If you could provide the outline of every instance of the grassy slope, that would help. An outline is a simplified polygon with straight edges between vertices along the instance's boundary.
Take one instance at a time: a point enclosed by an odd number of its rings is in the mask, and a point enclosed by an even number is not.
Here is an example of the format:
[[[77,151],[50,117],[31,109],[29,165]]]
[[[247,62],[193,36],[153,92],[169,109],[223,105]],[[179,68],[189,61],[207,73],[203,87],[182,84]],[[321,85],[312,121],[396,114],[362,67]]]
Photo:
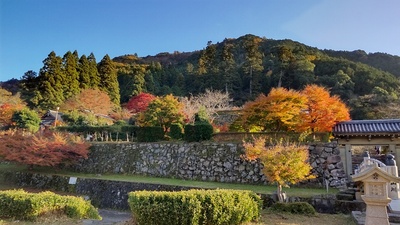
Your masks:
[[[262,185],[236,184],[232,183],[208,182],[197,181],[191,180],[186,180],[167,178],[152,177],[146,176],[133,175],[111,174],[104,174],[100,176],[95,174],[90,174],[76,173],[68,171],[63,170],[55,171],[54,169],[44,168],[35,168],[31,172],[44,173],[55,174],[68,176],[72,176],[84,178],[98,179],[144,183],[159,184],[177,186],[183,186],[201,188],[208,188],[212,189],[216,188],[225,189],[235,189],[250,190],[256,192],[256,193],[269,194],[273,193],[276,189],[276,186]],[[284,188],[284,191],[290,196],[307,197],[320,194],[327,194],[326,189],[322,188]],[[12,164],[0,164],[0,171],[27,171],[26,166],[20,166]],[[337,193],[337,189],[330,188],[328,193],[333,194]]]

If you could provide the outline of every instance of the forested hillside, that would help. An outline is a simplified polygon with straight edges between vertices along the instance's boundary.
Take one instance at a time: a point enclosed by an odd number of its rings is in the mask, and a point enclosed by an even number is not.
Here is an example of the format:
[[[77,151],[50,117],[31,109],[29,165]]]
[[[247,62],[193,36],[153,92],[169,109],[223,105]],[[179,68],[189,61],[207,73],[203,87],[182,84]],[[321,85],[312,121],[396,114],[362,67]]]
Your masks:
[[[328,50],[321,50],[290,40],[275,40],[248,35],[234,39],[227,39],[217,43],[208,42],[202,50],[191,52],[160,53],[154,56],[139,57],[135,54],[116,57],[112,60],[106,55],[98,64],[93,54],[79,56],[77,52],[68,52],[61,58],[53,52],[43,61],[44,65],[40,72],[28,71],[22,78],[19,85],[22,95],[32,108],[47,109],[59,105],[69,97],[86,88],[97,88],[109,94],[111,100],[118,105],[126,103],[131,97],[143,92],[148,92],[158,96],[172,93],[176,96],[184,96],[195,95],[209,89],[227,91],[232,98],[234,105],[239,106],[263,93],[267,94],[274,87],[282,87],[299,90],[310,84],[315,84],[328,87],[331,93],[337,95],[350,107],[352,119],[398,118],[400,114],[397,105],[400,94],[399,70],[400,66],[400,57],[381,53],[367,54],[362,51],[347,52]],[[2,86],[9,89],[13,86],[6,82]]]

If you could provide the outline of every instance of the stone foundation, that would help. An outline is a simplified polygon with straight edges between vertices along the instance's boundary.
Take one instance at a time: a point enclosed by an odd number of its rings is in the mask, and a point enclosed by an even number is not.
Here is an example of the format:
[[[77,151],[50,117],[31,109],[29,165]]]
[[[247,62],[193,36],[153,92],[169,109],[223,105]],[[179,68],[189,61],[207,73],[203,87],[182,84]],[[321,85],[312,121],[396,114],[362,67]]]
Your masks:
[[[47,190],[66,192],[81,195],[92,202],[95,207],[125,210],[129,210],[128,201],[128,193],[134,191],[148,190],[149,191],[176,191],[194,189],[189,187],[154,184],[148,184],[132,182],[114,181],[97,179],[77,178],[75,184],[70,184],[70,177],[64,176],[41,174],[37,174],[17,172],[18,173],[8,173],[4,174],[4,180],[16,184],[21,187],[28,187]],[[310,198],[303,198],[292,196],[288,197],[288,202],[307,202],[314,206],[317,212],[324,213],[343,213],[348,214],[356,210],[365,211],[365,203],[358,201],[338,201],[335,195],[318,195]],[[277,201],[276,196],[272,195],[261,195],[265,207],[268,207]]]
[[[264,184],[268,182],[262,172],[263,165],[260,162],[244,160],[241,156],[244,152],[242,145],[238,143],[227,143],[207,142],[197,143],[175,142],[162,142],[158,143],[94,143],[88,158],[72,168],[78,172],[93,173],[97,174],[112,173],[134,174],[150,176],[206,181],[257,184]],[[317,176],[317,179],[300,183],[301,185],[326,186],[327,183],[330,187],[339,187],[343,186],[348,182],[343,167],[343,163],[340,158],[338,149],[335,142],[322,144],[313,144],[309,145],[310,157],[309,155],[310,163],[313,168],[312,172]]]

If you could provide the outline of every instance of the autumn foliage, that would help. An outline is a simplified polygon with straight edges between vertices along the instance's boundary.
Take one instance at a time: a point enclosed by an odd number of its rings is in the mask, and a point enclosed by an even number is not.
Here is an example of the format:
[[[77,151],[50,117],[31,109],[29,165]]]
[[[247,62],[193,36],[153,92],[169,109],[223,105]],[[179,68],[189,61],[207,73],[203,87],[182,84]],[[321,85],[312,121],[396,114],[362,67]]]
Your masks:
[[[108,115],[115,107],[114,103],[111,100],[109,96],[106,92],[95,89],[84,89],[79,94],[72,97],[67,100],[60,108],[64,111],[71,111],[75,110]]]
[[[300,92],[283,88],[273,88],[267,96],[262,94],[254,101],[248,103],[244,106],[241,121],[244,129],[250,131],[289,131],[297,127],[300,122],[300,115],[303,109],[305,109],[307,100]]]
[[[270,147],[266,147],[266,140],[262,138],[254,138],[252,142],[243,141],[243,145],[245,149],[245,153],[244,158],[248,160],[254,160],[258,159],[262,162],[264,166],[262,170],[268,181],[276,183],[278,188],[278,197],[281,197],[282,186],[287,186],[290,184],[294,184],[307,179],[314,178],[314,176],[310,174],[312,168],[308,162],[308,147],[303,145],[299,145],[295,143],[286,143],[280,142],[272,144]]]
[[[151,94],[142,92],[136,96],[133,96],[128,102],[125,107],[130,111],[133,113],[138,113],[142,112],[146,110],[150,102],[157,98],[155,96]]]
[[[273,88],[268,95],[260,95],[256,100],[249,102],[244,106],[242,114],[238,121],[243,128],[248,131],[293,131],[302,132],[306,131],[317,132],[327,132],[331,131],[336,122],[350,120],[349,110],[344,103],[340,100],[338,96],[331,96],[328,90],[322,87],[315,85],[308,85],[300,92],[283,88]]]
[[[313,132],[330,132],[335,124],[340,121],[345,121],[350,119],[349,110],[346,105],[342,102],[338,96],[330,96],[329,92],[326,88],[315,85],[309,85],[301,92],[308,98],[307,104],[307,108],[306,113],[301,114],[301,123],[298,129],[300,130],[310,130]]]
[[[5,160],[12,161],[32,166],[34,165],[43,166],[49,166],[53,167],[62,164],[71,164],[76,162],[80,159],[86,159],[88,155],[89,144],[82,141],[77,137],[72,135],[61,133],[48,133],[41,135],[25,135],[21,132],[15,131],[9,131],[4,135],[0,135],[0,154]]]
[[[20,104],[15,104],[5,103],[0,105],[0,125],[7,126],[12,125],[12,117],[15,111],[16,111],[20,110],[24,108],[24,105]]]
[[[147,109],[139,114],[137,118],[137,124],[140,126],[161,126],[166,134],[169,130],[169,129],[173,123],[183,124],[184,122],[185,115],[183,111],[183,104],[179,102],[177,98],[170,94],[162,97],[158,97],[149,104]]]

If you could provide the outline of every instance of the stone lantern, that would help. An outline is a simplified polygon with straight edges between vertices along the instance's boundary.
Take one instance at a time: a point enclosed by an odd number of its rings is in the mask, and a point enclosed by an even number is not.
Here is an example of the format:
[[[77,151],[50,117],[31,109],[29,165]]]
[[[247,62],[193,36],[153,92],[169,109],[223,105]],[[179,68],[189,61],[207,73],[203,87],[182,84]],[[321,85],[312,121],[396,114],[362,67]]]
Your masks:
[[[361,197],[366,204],[366,216],[365,225],[389,225],[388,215],[387,211],[387,207],[391,200],[388,193],[389,189],[391,183],[400,183],[400,178],[389,173],[379,167],[378,168],[378,164],[372,164],[368,168],[357,174],[352,176],[354,182],[360,181],[364,183],[364,193]]]

